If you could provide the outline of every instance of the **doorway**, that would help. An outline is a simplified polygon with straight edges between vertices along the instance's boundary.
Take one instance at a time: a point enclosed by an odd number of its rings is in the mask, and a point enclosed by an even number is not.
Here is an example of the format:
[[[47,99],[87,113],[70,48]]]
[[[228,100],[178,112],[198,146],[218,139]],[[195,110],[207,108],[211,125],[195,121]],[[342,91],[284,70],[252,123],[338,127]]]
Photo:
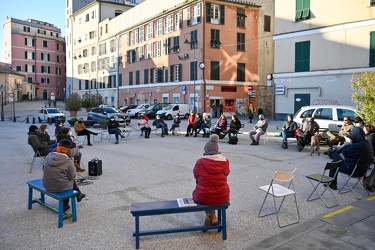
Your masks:
[[[294,97],[294,115],[301,107],[305,106],[309,106],[310,104],[310,94],[295,94]]]

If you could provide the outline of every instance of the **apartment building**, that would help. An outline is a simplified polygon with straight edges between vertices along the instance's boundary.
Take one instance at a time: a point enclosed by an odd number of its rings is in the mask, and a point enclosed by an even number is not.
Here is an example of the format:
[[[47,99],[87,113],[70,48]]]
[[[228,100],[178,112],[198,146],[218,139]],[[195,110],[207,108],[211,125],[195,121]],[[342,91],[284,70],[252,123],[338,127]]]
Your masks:
[[[375,61],[374,53],[375,49],[375,0],[359,0],[355,1],[343,0],[333,0],[329,1],[317,0],[313,1],[305,0],[297,0],[295,1],[275,1],[275,32],[274,36],[275,52],[273,81],[275,85],[275,118],[284,119],[286,114],[295,113],[301,106],[312,105],[354,105],[351,98],[353,92],[350,86],[353,72],[374,71]]]
[[[22,20],[11,18],[7,18],[3,25],[4,29],[4,61],[17,71],[25,75],[25,81],[18,87],[17,91],[18,101],[21,98],[30,100],[35,99],[50,99],[52,95],[57,99],[63,99],[66,81],[65,48],[65,40],[61,35],[61,30],[52,24],[45,22],[32,19]]]

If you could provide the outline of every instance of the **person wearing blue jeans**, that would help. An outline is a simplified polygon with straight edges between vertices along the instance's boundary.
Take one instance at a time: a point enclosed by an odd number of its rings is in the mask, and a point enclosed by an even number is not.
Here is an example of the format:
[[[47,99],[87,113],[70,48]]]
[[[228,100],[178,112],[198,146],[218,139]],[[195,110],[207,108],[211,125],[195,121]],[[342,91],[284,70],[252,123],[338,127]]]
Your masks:
[[[167,124],[160,118],[160,115],[156,115],[156,119],[154,120],[152,125],[156,127],[157,128],[161,128],[162,131],[161,136],[161,137],[165,137],[163,136],[165,135],[167,130],[168,130]]]
[[[108,133],[111,134],[115,134],[116,142],[115,144],[118,144],[119,142],[119,136],[120,134],[121,138],[125,138],[126,137],[121,134],[121,130],[117,127],[120,127],[120,125],[118,121],[116,121],[114,116],[113,115],[110,119],[110,120],[107,125],[108,127]]]
[[[297,129],[297,125],[296,122],[293,121],[293,115],[289,114],[287,117],[287,121],[285,121],[283,125],[281,134],[283,139],[282,149],[286,149],[288,148],[287,139],[289,137],[294,137],[295,135],[295,130]]]

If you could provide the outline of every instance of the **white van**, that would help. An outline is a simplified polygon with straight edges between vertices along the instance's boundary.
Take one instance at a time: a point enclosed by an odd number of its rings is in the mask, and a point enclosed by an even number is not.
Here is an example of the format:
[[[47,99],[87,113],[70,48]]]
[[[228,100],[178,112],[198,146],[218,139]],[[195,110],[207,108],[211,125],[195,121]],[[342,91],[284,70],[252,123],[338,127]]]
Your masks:
[[[321,129],[329,129],[330,131],[337,132],[342,128],[344,116],[348,116],[354,122],[355,118],[361,116],[358,112],[354,107],[338,105],[316,105],[312,106],[305,106],[301,107],[301,109],[297,111],[294,117],[294,121],[297,122],[298,128],[301,124],[303,119],[307,117],[310,113],[314,119],[319,125]]]
[[[181,118],[183,118],[187,119],[189,115],[190,109],[188,104],[169,104],[161,110],[157,111],[156,115],[161,115],[159,116],[163,119],[172,120],[174,116],[179,113]]]

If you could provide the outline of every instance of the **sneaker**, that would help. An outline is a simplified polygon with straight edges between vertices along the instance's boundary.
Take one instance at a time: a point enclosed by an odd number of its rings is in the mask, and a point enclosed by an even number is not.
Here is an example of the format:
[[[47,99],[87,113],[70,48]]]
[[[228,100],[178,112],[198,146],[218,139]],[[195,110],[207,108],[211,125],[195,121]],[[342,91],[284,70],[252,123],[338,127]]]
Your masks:
[[[115,144],[119,144],[119,143],[118,139],[115,143]]]
[[[97,136],[99,134],[97,133],[93,133],[93,135]]]
[[[65,206],[67,207],[63,207],[63,211],[64,213],[68,210],[70,209],[70,205]]]
[[[84,197],[85,199],[86,195],[82,193],[81,194],[77,196],[77,202],[81,202]]]
[[[90,143],[86,144],[89,146],[94,146]]]
[[[197,135],[194,135],[194,137],[197,137]]]
[[[329,184],[330,189],[335,190],[337,190],[337,185],[331,183],[330,186]],[[324,187],[327,187],[327,184],[324,184]]]
[[[166,137],[163,135],[161,135],[161,137]]]
[[[189,134],[186,134],[185,137],[189,137]]]
[[[125,138],[125,136],[123,135],[121,135],[121,138]]]

